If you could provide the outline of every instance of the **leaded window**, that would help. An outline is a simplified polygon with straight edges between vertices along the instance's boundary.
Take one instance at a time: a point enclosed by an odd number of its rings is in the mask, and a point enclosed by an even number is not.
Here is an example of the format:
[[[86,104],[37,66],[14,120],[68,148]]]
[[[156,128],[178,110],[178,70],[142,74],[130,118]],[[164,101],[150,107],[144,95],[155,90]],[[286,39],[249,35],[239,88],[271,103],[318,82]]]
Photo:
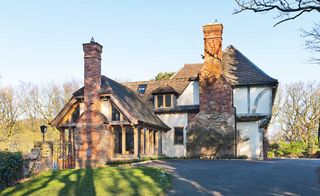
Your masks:
[[[166,94],[165,97],[165,107],[171,107],[171,94]]]
[[[174,144],[176,145],[180,145],[184,143],[183,139],[184,141],[183,132],[183,128],[181,127],[175,127],[174,130]]]
[[[160,95],[156,95],[156,108],[171,108],[172,106],[172,94],[158,94]]]
[[[163,100],[163,95],[157,95],[157,107],[160,108],[164,107]]]

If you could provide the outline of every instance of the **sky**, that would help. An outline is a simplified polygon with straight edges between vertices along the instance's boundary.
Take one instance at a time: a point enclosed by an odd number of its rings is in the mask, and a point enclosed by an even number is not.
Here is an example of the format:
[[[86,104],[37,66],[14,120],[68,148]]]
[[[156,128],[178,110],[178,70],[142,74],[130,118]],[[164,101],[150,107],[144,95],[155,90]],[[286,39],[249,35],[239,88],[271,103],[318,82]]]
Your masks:
[[[306,15],[289,22],[273,27],[277,20],[274,13],[256,14],[249,12],[234,15],[233,11],[237,6],[233,0],[224,1],[218,0],[134,0],[67,0],[44,1],[38,0],[21,1],[13,0],[8,1],[0,0],[0,85],[18,85],[21,81],[42,84],[52,81],[59,82],[67,81],[72,79],[83,80],[83,56],[82,43],[88,43],[92,37],[103,46],[102,63],[102,74],[114,79],[125,81],[149,80],[159,72],[170,71],[176,71],[186,63],[197,63],[202,62],[201,55],[203,51],[203,37],[202,26],[216,20],[224,25],[223,48],[231,44],[237,48],[253,62],[268,74],[283,83],[299,81],[319,80],[320,66],[307,61],[312,54],[304,49],[300,28],[310,29],[317,18],[317,15]]]

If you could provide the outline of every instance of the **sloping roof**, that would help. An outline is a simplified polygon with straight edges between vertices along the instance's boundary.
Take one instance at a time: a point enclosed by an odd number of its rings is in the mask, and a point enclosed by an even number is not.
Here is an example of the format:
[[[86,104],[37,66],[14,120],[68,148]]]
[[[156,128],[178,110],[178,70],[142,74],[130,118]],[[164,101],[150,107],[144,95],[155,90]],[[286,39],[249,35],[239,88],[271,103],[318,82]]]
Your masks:
[[[202,63],[198,63],[196,64],[186,64],[171,77],[173,79],[186,79],[198,77],[198,73],[199,74],[201,69],[203,65]]]
[[[277,80],[269,76],[253,63],[238,50],[234,46],[230,45],[223,52],[222,62],[223,72],[223,76],[227,79],[230,84],[235,85],[274,85],[278,83]],[[179,70],[176,74],[172,76],[172,79],[185,78],[192,78],[197,77],[201,70],[203,64],[186,64],[183,68]]]
[[[140,96],[135,92],[123,85],[107,77],[102,75],[101,80],[101,88],[99,92],[101,94],[112,94],[120,103],[123,108],[131,115],[135,118],[142,122],[152,126],[156,126],[163,129],[170,129],[166,124],[162,122],[152,110],[149,106],[147,106]],[[83,96],[84,92],[83,87],[77,91],[73,94],[75,97],[79,96]]]
[[[161,94],[168,93],[179,94],[174,88],[168,85],[165,86],[161,87],[160,87],[151,92],[151,94]]]
[[[134,92],[137,92],[138,86],[142,84],[146,84],[147,86],[144,94],[139,94],[139,95],[145,102],[147,104],[152,108],[153,106],[153,99],[152,92],[157,89],[163,87],[170,85],[178,94],[182,94],[183,92],[190,82],[188,78],[183,78],[181,79],[173,79],[157,81],[148,81],[130,82],[124,83],[122,84],[129,88]]]
[[[231,45],[224,50],[222,60],[223,70],[223,74],[226,79],[233,85],[274,85],[278,83],[277,80],[269,76],[253,63],[238,50],[233,46]]]

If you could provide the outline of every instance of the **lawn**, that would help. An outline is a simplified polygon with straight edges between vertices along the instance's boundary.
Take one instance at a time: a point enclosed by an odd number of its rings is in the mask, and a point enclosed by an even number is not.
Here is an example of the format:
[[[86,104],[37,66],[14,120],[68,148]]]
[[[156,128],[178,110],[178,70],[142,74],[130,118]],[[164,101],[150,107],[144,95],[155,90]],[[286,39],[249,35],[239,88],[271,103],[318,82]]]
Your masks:
[[[8,188],[0,192],[0,195],[39,195],[43,196],[60,195],[83,195],[87,196],[94,195],[149,195],[147,196],[156,195],[163,195],[164,191],[171,185],[171,179],[169,175],[161,169],[145,167],[138,167],[120,166],[118,167],[110,167],[94,169],[75,169],[63,170],[52,172],[45,172],[13,187]]]

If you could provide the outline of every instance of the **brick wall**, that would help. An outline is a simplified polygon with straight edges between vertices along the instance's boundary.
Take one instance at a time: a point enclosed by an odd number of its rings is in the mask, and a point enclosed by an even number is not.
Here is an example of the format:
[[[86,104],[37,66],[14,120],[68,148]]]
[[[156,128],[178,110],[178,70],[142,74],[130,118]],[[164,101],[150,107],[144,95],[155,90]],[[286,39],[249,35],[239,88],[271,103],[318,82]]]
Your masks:
[[[222,40],[223,24],[210,24],[203,27],[204,37],[204,64],[199,76],[200,98],[199,96],[200,104],[200,111],[190,123],[188,127],[188,140],[187,149],[190,156],[229,156],[234,154],[234,135],[235,125],[234,112],[232,104],[232,87],[225,79],[222,75]]]
[[[83,44],[84,58],[84,111],[78,120],[75,134],[76,156],[76,167],[96,167],[105,165],[108,160],[113,157],[113,138],[111,129],[108,125],[104,124],[104,118],[101,113],[101,102],[99,92],[101,84],[101,59],[102,47],[99,43],[93,42]]]

